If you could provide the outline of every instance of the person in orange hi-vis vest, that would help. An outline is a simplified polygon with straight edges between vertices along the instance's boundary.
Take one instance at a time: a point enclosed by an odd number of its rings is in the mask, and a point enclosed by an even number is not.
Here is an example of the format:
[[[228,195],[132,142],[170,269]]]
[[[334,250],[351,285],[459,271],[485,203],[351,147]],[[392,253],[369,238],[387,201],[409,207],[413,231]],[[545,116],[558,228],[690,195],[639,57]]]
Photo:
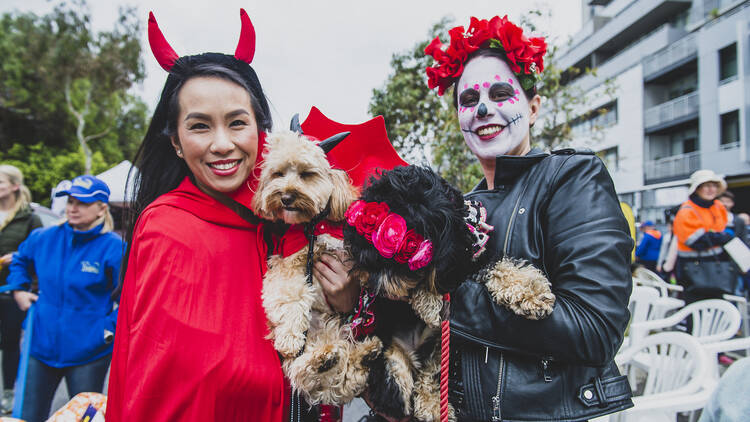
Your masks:
[[[734,233],[726,229],[728,218],[727,211],[722,203],[715,198],[726,189],[726,183],[723,178],[712,171],[703,169],[692,173],[689,199],[682,204],[674,220],[673,230],[678,242],[677,280],[685,289],[684,299],[689,303],[708,298],[721,298],[722,294],[732,292],[737,276],[722,246],[734,237]],[[701,280],[710,278],[701,276],[709,266],[715,266],[728,273],[712,274],[713,284],[706,286]]]

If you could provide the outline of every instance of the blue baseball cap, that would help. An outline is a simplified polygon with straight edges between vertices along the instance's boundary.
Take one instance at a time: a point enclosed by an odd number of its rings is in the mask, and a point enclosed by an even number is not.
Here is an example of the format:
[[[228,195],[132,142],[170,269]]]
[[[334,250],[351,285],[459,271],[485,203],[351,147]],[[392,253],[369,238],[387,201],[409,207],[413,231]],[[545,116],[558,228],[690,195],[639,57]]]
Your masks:
[[[110,193],[110,189],[105,182],[91,175],[82,175],[73,179],[70,188],[59,191],[54,195],[57,197],[69,195],[85,203],[91,203],[97,201],[108,203]]]
[[[655,226],[654,222],[650,220],[646,220],[645,222],[641,223],[641,227],[644,227]]]

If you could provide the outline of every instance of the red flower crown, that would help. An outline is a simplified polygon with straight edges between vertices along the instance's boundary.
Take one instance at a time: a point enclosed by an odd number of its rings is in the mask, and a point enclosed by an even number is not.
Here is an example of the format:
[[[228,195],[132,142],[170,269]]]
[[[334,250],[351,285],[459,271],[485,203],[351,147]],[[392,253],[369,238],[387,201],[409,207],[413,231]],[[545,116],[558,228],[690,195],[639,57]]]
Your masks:
[[[454,27],[449,31],[450,43],[445,50],[438,36],[424,49],[425,54],[433,57],[437,62],[435,66],[426,68],[429,89],[438,88],[438,95],[442,96],[445,90],[453,84],[462,74],[464,66],[470,54],[482,48],[494,48],[502,50],[505,54],[512,70],[519,79],[524,90],[528,90],[534,85],[536,78],[534,72],[539,73],[544,69],[543,58],[547,50],[547,45],[544,37],[535,37],[529,38],[524,35],[522,29],[508,20],[507,15],[501,18],[497,16],[488,21],[472,17],[467,31],[461,26]]]
[[[356,229],[358,233],[372,243],[381,256],[394,259],[398,263],[407,263],[410,270],[414,271],[428,265],[432,259],[432,242],[414,231],[407,229],[406,221],[401,215],[391,212],[388,205],[384,202],[367,202],[358,199],[350,205],[345,214],[346,219],[348,224]]]

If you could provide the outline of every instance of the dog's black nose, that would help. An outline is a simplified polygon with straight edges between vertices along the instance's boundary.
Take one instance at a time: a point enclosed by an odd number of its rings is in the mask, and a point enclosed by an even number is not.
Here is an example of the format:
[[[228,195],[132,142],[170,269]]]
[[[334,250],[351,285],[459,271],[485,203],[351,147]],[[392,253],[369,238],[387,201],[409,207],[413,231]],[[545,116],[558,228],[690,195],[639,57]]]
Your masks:
[[[289,206],[293,204],[294,202],[295,196],[292,194],[284,193],[286,194],[282,194],[281,199],[282,204],[285,206]]]

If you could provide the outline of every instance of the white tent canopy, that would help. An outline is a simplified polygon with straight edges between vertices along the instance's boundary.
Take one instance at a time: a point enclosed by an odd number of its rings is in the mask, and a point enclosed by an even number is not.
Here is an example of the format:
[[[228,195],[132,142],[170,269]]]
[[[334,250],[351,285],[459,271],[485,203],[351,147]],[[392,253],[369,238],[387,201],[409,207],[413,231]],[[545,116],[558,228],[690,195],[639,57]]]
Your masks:
[[[110,195],[109,202],[118,205],[124,205],[126,202],[126,186],[128,194],[131,194],[133,189],[133,180],[138,171],[136,168],[128,181],[128,174],[133,166],[131,162],[127,160],[124,160],[112,168],[95,176],[107,184],[111,191]]]

